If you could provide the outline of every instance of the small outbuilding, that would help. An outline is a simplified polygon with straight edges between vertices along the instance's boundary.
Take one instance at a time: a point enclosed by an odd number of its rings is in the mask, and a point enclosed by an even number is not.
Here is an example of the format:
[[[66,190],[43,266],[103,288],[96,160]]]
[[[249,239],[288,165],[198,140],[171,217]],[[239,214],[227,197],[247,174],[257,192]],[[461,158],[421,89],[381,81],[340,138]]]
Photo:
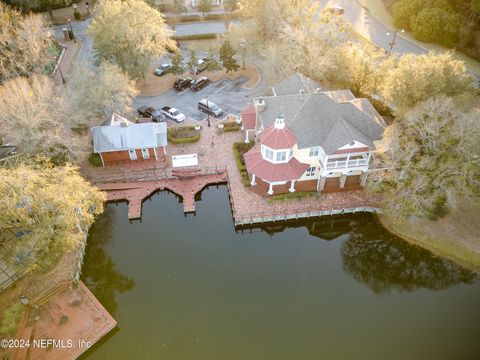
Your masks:
[[[124,118],[124,120],[118,119],[119,115],[116,115],[118,121],[112,122],[111,125],[94,127],[92,130],[93,134],[94,153],[99,154],[104,166],[121,162],[126,162],[155,159],[156,161],[162,154],[166,156],[167,136],[167,128],[166,123],[133,123]]]

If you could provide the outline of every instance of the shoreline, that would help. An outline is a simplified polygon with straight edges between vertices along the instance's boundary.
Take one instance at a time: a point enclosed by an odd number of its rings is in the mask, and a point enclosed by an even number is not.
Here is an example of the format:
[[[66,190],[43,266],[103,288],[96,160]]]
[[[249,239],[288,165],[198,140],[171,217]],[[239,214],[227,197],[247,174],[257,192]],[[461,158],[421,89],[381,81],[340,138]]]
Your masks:
[[[445,258],[469,270],[476,272],[480,272],[480,253],[475,251],[459,242],[451,239],[439,238],[435,238],[434,236],[423,231],[419,231],[418,227],[407,223],[404,221],[400,222],[396,222],[384,214],[377,214],[377,218],[380,224],[389,232],[413,245],[419,246],[431,252],[435,255]]]

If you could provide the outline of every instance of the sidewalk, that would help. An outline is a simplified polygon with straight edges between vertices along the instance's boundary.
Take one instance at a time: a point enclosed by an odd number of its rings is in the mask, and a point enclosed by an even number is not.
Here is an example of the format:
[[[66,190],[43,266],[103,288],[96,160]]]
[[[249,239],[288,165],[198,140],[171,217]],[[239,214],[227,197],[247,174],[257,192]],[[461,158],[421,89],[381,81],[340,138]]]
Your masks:
[[[58,43],[64,47],[64,51],[58,61],[59,61],[58,67],[53,75],[55,83],[62,86],[62,74],[66,81],[71,70],[71,66],[74,62],[76,58],[81,47],[81,41],[74,42],[74,40],[66,41],[62,38],[54,38]]]

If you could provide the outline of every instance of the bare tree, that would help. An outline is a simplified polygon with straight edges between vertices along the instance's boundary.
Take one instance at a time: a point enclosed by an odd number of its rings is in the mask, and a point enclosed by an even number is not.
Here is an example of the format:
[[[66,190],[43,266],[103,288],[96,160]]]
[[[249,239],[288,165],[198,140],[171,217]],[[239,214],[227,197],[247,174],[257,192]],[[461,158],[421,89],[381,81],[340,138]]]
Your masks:
[[[102,62],[97,69],[90,68],[85,64],[80,64],[70,78],[68,85],[68,92],[69,98],[76,110],[82,114],[88,125],[95,124],[99,118],[103,118],[109,115],[113,112],[124,114],[131,111],[134,98],[138,93],[134,81],[129,78],[118,66],[107,62]]]
[[[49,47],[52,46],[52,39],[50,34],[44,26],[40,15],[30,15],[24,16],[1,2],[0,5],[0,83],[18,76],[30,76],[36,73],[42,73],[49,60],[48,51]]]
[[[40,76],[34,76],[29,79],[20,77],[7,81],[0,88],[0,134],[9,142],[15,143],[21,151],[32,156],[41,154],[49,157],[53,157],[58,163],[75,157],[75,153],[79,150],[75,139],[71,133],[71,126],[76,123],[75,113],[66,99],[64,94],[58,91],[51,78]]]
[[[426,216],[433,219],[445,215],[457,196],[480,196],[480,148],[477,143],[480,133],[480,125],[478,121],[480,108],[465,114],[456,107],[451,99],[441,96],[419,104],[387,129],[382,144],[384,151],[381,157],[388,170],[379,174],[372,184],[372,189],[381,190],[385,196],[384,206],[385,210],[396,216]]]

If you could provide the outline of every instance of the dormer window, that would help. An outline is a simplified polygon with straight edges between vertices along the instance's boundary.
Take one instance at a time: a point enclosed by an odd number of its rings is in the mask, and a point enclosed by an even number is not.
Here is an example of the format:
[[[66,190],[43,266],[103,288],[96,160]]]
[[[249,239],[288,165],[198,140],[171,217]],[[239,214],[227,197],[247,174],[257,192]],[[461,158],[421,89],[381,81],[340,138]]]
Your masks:
[[[284,117],[279,115],[280,116],[277,116],[275,120],[275,124],[274,127],[277,129],[281,129],[285,128],[285,119]]]
[[[319,147],[311,147],[309,150],[309,157],[318,157],[319,155]]]

